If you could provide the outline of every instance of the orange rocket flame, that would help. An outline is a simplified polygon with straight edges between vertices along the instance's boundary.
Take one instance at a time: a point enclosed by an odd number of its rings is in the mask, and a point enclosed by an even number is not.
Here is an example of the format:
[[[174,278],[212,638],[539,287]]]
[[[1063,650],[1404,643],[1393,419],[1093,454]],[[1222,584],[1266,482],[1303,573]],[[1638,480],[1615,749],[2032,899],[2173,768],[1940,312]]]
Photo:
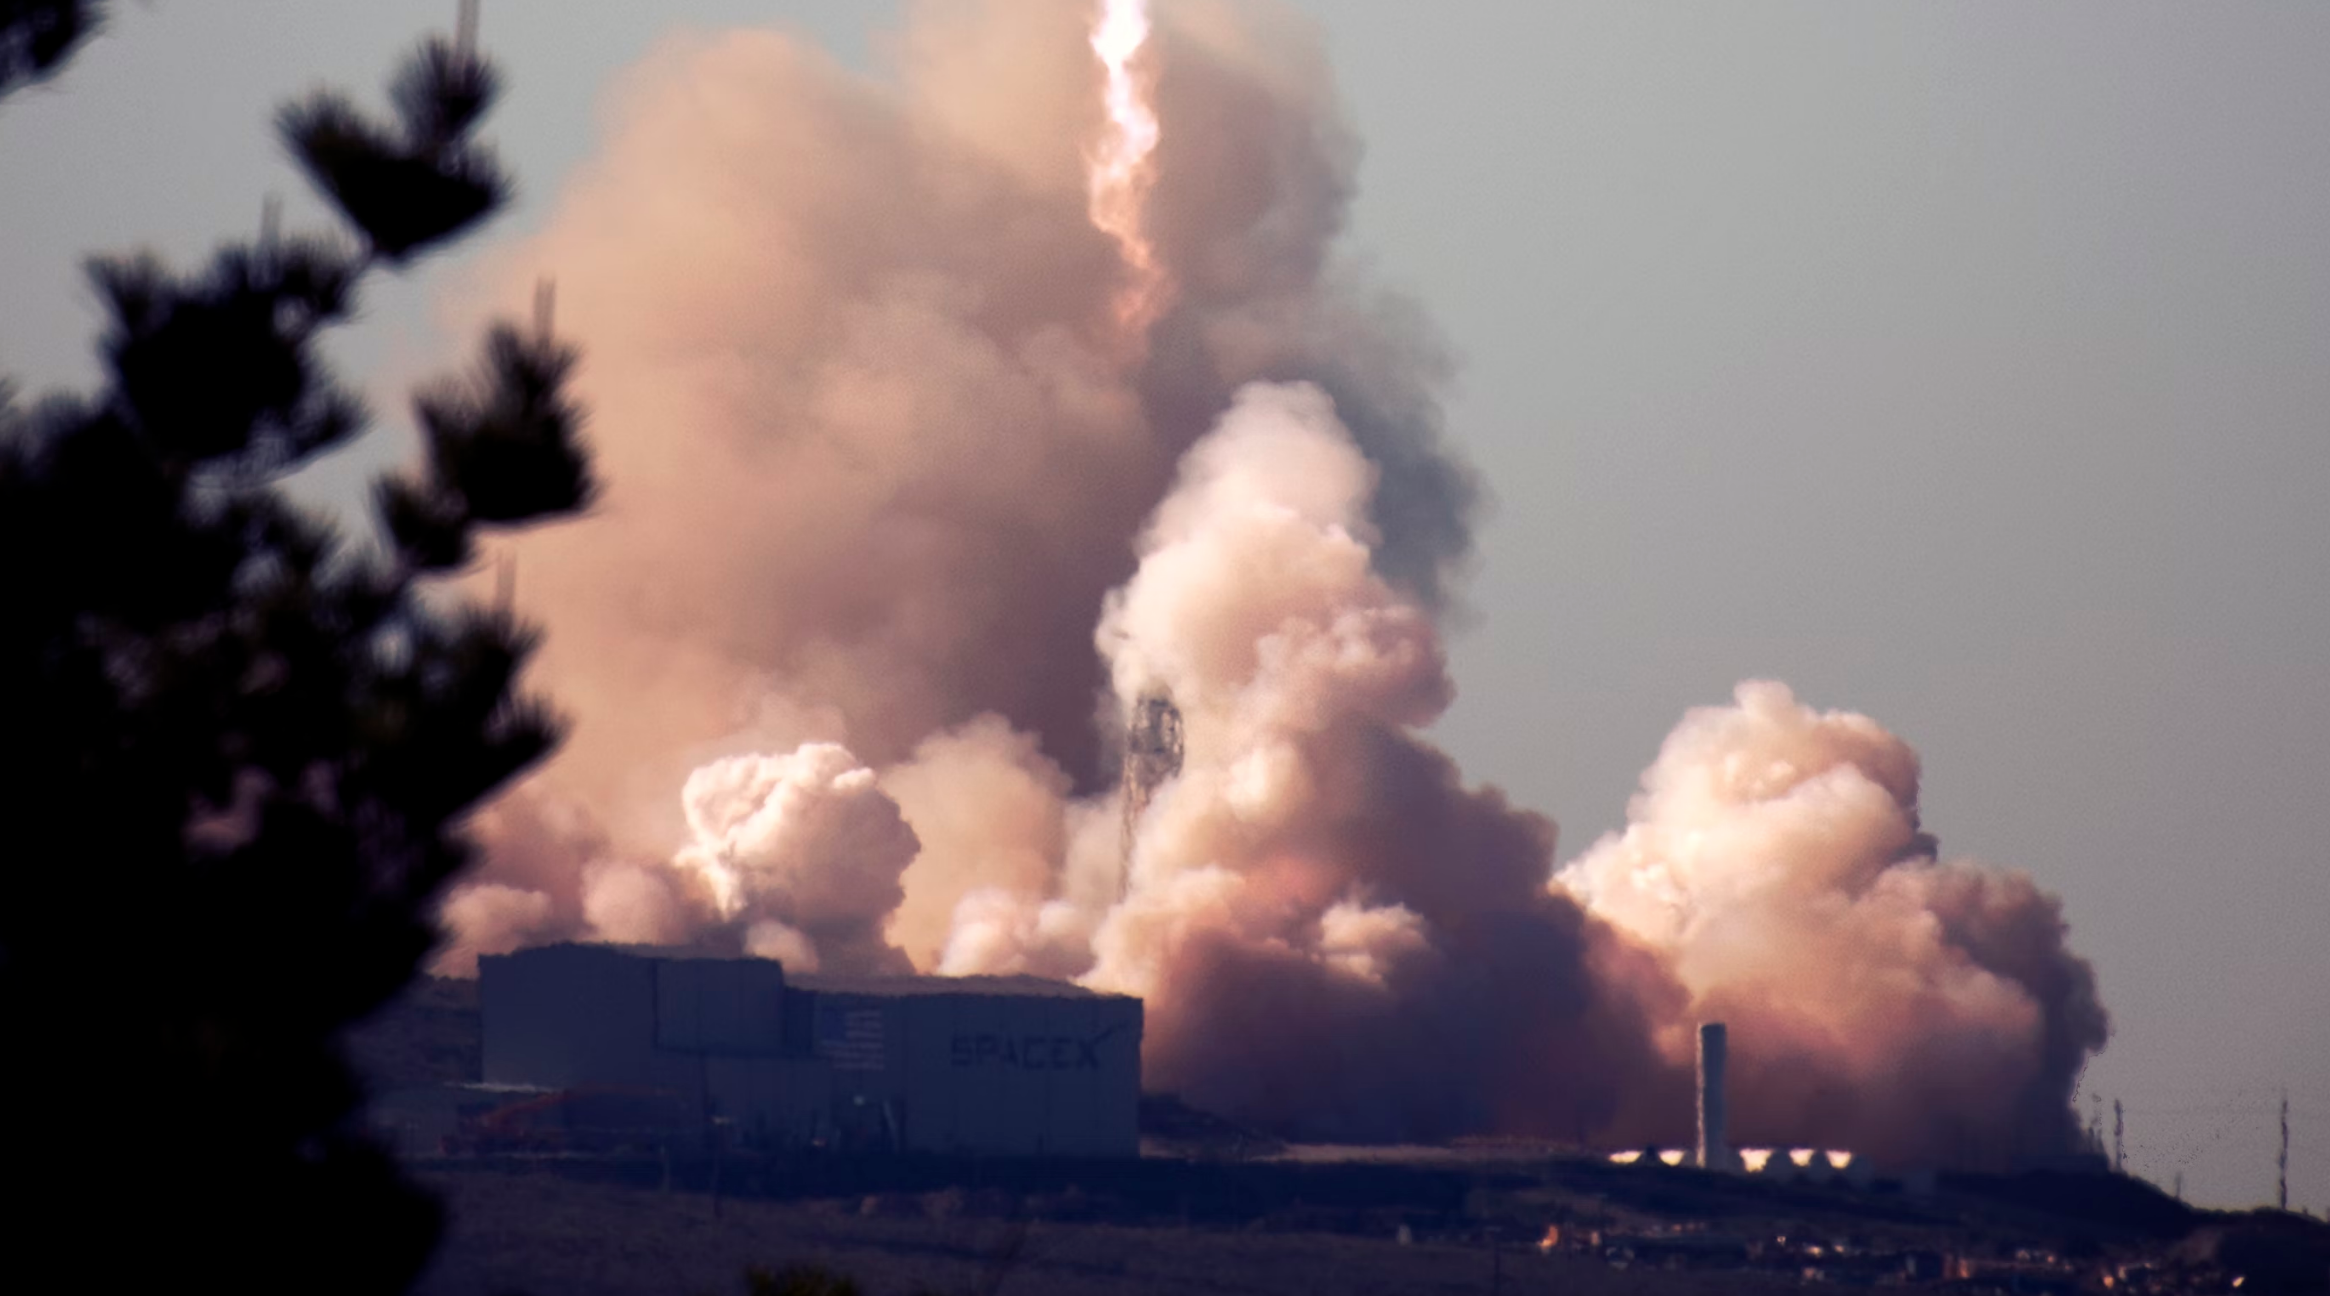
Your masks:
[[[1166,294],[1164,270],[1143,228],[1146,201],[1155,179],[1153,156],[1160,137],[1159,121],[1148,99],[1148,84],[1134,66],[1152,31],[1145,0],[1104,0],[1090,43],[1105,72],[1106,137],[1088,159],[1089,210],[1091,222],[1118,244],[1128,277],[1115,302],[1115,319],[1128,336],[1138,339],[1162,311]]]

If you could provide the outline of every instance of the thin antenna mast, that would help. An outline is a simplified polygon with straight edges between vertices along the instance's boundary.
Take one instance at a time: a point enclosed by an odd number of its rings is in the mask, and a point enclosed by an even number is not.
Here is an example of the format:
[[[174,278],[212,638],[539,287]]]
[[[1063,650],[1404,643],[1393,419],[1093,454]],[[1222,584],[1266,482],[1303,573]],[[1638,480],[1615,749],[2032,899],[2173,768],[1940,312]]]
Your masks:
[[[2285,1087],[2281,1096],[2279,1119],[2279,1131],[2280,1139],[2278,1159],[2277,1208],[2283,1211],[2288,1211],[2289,1110],[2288,1093]]]

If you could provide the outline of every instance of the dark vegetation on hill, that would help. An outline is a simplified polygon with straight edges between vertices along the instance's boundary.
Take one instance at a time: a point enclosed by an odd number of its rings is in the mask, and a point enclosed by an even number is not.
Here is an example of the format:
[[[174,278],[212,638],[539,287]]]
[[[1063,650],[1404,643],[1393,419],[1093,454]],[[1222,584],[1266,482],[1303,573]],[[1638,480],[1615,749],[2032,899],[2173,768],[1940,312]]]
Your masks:
[[[744,1183],[728,1176],[715,1194],[705,1173],[615,1175],[572,1166],[444,1163],[425,1172],[453,1207],[453,1236],[423,1287],[432,1293],[737,1291],[745,1268],[811,1264],[854,1278],[867,1293],[988,1291],[998,1254],[1010,1252],[1003,1290],[1036,1295],[1110,1291],[1764,1292],[1808,1284],[1907,1285],[1960,1292],[2101,1291],[2195,1291],[2289,1292],[2330,1291],[2330,1225],[2272,1212],[2194,1214],[2199,1227],[2178,1238],[2041,1218],[1949,1186],[1923,1200],[1844,1189],[1763,1192],[1688,1171],[1599,1168],[1572,1162],[1466,1168],[1249,1162],[1207,1164],[1149,1162],[1135,1170],[1097,1165],[896,1167],[885,1181]]]

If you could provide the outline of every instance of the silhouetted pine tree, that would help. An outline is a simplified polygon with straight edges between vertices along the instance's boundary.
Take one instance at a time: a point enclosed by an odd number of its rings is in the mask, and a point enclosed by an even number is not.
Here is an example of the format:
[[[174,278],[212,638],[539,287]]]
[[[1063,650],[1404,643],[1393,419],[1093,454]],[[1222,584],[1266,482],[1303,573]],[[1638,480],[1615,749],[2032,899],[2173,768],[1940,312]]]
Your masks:
[[[321,332],[348,319],[365,278],[469,231],[504,199],[506,178],[473,134],[497,87],[464,35],[425,42],[392,82],[393,122],[376,122],[340,96],[322,93],[285,110],[278,125],[289,148],[360,238],[262,235],[181,276],[147,256],[96,260],[91,272],[108,315],[101,391],[24,406],[0,394],[0,1003],[0,1111],[11,1184],[5,1268],[19,1289],[402,1290],[418,1272],[439,1230],[438,1208],[351,1127],[359,1096],[336,1037],[412,980],[435,940],[433,905],[470,858],[462,816],[554,746],[557,724],[512,685],[532,638],[504,612],[472,608],[430,583],[469,561],[477,527],[519,525],[582,508],[593,491],[565,384],[576,355],[536,323],[492,330],[476,372],[417,395],[427,464],[377,488],[384,543],[351,543],[278,492],[282,476],[357,435],[367,416],[316,349]]]

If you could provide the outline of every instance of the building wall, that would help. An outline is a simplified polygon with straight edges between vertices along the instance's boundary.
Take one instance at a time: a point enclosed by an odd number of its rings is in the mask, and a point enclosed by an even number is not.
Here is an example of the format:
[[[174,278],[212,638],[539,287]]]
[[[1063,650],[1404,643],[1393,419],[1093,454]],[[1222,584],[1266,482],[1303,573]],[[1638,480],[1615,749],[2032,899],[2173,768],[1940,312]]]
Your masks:
[[[700,1117],[722,1117],[744,1142],[783,1146],[816,1141],[843,1147],[993,1155],[1136,1156],[1142,1018],[1140,1001],[1036,982],[1007,993],[976,993],[969,984],[910,977],[833,989],[788,986],[778,964],[769,961],[671,958],[601,946],[561,945],[479,960],[484,1078],[488,1083],[661,1089],[682,1096]]]
[[[801,1147],[830,1137],[833,1128],[831,1071],[823,1062],[812,1058],[765,1058],[709,1057],[705,1061],[707,1111],[728,1122],[729,1138],[739,1146],[773,1148]]]
[[[817,1048],[833,1067],[836,1105],[895,1124],[897,1144],[906,1150],[999,1155],[1130,1156],[1137,1154],[1141,1004],[1127,997],[957,994],[856,995],[816,992]]]
[[[654,959],[657,1000],[656,1046],[664,1050],[731,1057],[776,1058],[785,1052],[783,1034],[785,986],[781,965],[773,961],[752,959]]]
[[[657,1031],[655,962],[603,947],[562,945],[479,959],[483,1080],[490,1084],[521,1084],[560,1088],[588,1085],[652,1086],[675,1079],[673,1068],[659,1063],[654,1046]]]

